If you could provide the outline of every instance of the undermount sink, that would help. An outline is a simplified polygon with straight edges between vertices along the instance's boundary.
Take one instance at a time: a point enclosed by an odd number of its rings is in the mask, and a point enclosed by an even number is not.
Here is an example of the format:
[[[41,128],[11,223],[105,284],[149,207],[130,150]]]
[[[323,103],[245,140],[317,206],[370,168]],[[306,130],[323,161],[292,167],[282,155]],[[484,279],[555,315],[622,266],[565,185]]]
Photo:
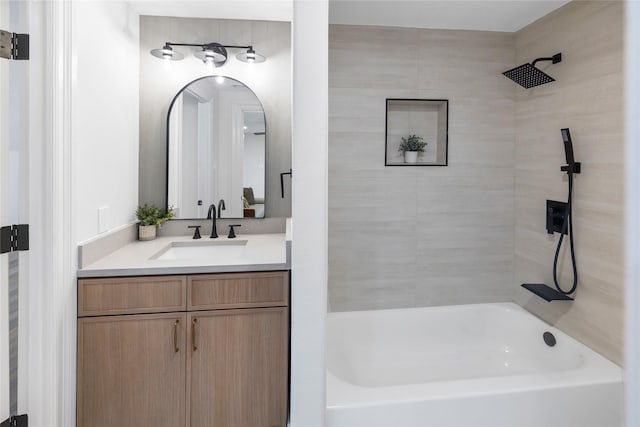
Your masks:
[[[199,240],[195,241],[186,241],[172,242],[150,258],[153,260],[179,260],[224,258],[229,259],[238,257],[242,255],[247,244],[247,240]]]

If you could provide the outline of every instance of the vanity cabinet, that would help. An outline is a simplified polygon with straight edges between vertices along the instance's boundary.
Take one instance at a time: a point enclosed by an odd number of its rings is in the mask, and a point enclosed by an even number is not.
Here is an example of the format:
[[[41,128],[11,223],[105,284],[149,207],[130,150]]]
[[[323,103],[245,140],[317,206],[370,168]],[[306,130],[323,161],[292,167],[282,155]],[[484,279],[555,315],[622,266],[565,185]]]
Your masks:
[[[190,409],[190,426],[199,427],[222,426],[236,427],[285,426],[287,402],[286,383],[288,376],[288,337],[287,331],[288,312],[285,307],[242,310],[220,310],[189,313],[191,354],[187,363]]]
[[[184,425],[185,413],[185,372],[186,354],[185,313],[133,315],[84,318],[78,321],[78,388],[77,425],[113,427],[124,426],[163,426],[172,427]]]
[[[288,407],[289,312],[288,307],[289,271],[264,272],[84,279],[78,281],[78,383],[77,408],[78,426],[154,426],[258,427],[286,426]],[[170,312],[154,313],[158,309]]]

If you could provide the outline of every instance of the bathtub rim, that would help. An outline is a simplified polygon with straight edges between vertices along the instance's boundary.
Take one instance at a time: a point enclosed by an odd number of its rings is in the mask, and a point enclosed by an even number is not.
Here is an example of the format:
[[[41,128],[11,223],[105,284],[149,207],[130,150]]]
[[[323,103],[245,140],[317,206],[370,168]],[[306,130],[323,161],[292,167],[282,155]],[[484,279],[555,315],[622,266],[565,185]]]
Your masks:
[[[623,377],[622,368],[579,341],[541,319],[514,302],[501,302],[442,306],[342,312],[327,313],[327,322],[352,317],[365,317],[374,313],[378,316],[395,312],[474,309],[480,306],[518,312],[530,316],[555,335],[583,350],[584,364],[576,369],[552,372],[548,374],[523,374],[508,376],[493,376],[465,379],[460,379],[423,383],[369,387],[351,383],[335,375],[327,363],[326,370],[326,387],[327,409],[392,403],[491,395],[503,393],[514,393],[539,390],[578,387],[603,384],[613,384],[622,383]]]

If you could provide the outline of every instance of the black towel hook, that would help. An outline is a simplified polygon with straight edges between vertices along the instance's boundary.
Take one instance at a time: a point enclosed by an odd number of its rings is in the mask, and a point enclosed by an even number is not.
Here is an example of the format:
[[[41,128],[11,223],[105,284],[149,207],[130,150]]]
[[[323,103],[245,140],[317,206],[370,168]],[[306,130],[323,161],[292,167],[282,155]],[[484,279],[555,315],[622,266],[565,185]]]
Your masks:
[[[281,194],[281,198],[284,198],[284,175],[290,175],[292,178],[292,170],[291,167],[289,172],[286,172],[280,173]]]

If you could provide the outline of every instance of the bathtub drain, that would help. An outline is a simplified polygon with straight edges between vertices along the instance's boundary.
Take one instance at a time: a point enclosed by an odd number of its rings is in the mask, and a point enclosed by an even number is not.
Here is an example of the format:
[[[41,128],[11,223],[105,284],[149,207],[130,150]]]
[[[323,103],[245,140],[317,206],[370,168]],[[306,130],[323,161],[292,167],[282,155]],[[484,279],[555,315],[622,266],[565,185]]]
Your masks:
[[[551,347],[555,346],[556,344],[556,340],[553,334],[552,333],[547,331],[543,333],[543,339],[546,344]]]

